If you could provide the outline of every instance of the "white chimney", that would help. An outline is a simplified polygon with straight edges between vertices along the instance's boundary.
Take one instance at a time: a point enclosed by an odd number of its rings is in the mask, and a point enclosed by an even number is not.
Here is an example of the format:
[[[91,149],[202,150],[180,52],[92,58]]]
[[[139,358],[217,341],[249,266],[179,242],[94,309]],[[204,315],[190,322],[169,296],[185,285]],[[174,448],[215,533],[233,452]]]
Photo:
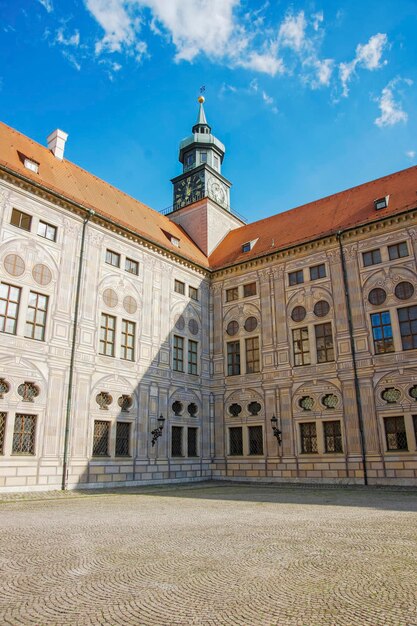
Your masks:
[[[47,138],[47,143],[48,147],[57,159],[62,160],[64,155],[65,144],[68,137],[68,134],[59,129],[55,129]]]

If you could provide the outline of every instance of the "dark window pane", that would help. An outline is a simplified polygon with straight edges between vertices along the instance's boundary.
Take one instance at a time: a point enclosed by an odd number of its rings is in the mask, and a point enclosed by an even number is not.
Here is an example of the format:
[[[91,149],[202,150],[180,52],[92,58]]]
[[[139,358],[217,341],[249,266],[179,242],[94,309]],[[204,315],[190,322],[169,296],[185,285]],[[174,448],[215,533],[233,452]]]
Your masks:
[[[243,456],[243,444],[242,427],[234,427],[229,429],[229,448],[231,456]]]

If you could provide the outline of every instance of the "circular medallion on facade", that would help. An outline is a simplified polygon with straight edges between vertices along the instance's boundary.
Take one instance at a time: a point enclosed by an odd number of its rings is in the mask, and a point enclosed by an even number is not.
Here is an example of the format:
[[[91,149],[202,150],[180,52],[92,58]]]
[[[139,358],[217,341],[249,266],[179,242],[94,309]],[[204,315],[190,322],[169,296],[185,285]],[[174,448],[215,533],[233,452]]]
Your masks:
[[[229,406],[229,412],[232,416],[236,417],[241,413],[242,409],[241,405],[237,404],[238,403],[234,403]]]
[[[42,285],[46,285],[50,283],[52,279],[52,274],[50,270],[46,265],[42,264],[36,264],[32,270],[32,275],[34,279],[38,284]]]
[[[303,321],[306,316],[306,309],[302,306],[295,306],[291,313],[291,317],[295,322],[299,322]]]
[[[338,403],[338,397],[334,394],[330,393],[322,397],[322,403],[326,408],[331,409],[336,408],[336,407]]]
[[[173,411],[175,416],[179,416],[182,414],[183,410],[183,405],[180,401],[176,400],[177,401],[174,401],[172,405],[172,409]]]
[[[113,308],[117,305],[118,301],[118,298],[116,292],[112,289],[106,289],[103,293],[103,300],[106,305],[111,308]]]
[[[244,327],[247,332],[251,332],[254,331],[257,327],[258,323],[257,318],[253,316],[249,316],[246,320],[244,324]]]
[[[188,328],[191,334],[196,335],[198,334],[199,330],[199,326],[198,322],[194,319],[190,319],[188,323]]]
[[[384,303],[386,299],[386,293],[384,289],[380,288],[374,288],[369,292],[368,299],[371,304],[376,305],[380,305]]]
[[[10,254],[5,257],[4,262],[4,266],[6,271],[11,275],[16,276],[20,276],[24,273],[25,269],[25,264],[22,258],[15,254]]]
[[[253,401],[249,403],[247,408],[248,408],[249,413],[254,416],[258,415],[261,410],[261,406],[259,402],[255,401]]]
[[[188,405],[187,410],[189,414],[191,417],[195,417],[197,415],[198,409],[197,404],[193,402],[189,404]]]
[[[412,297],[414,293],[414,288],[413,286],[410,282],[405,281],[399,282],[395,288],[395,294],[398,299],[404,300],[408,299]]]
[[[130,296],[126,296],[123,301],[123,306],[127,313],[132,314],[136,312],[137,308],[137,304],[136,300],[132,297]]]
[[[181,315],[180,315],[176,317],[175,324],[176,328],[181,331],[182,330],[184,329],[185,325],[185,321],[183,316]]]
[[[314,405],[314,399],[310,396],[303,396],[299,401],[299,405],[303,410],[308,411],[312,410],[312,409]]]
[[[322,317],[326,316],[329,312],[330,308],[330,306],[328,302],[324,300],[319,300],[314,306],[314,314],[318,317]]]
[[[234,321],[230,321],[227,326],[226,331],[229,336],[233,336],[236,335],[239,329],[239,325],[237,321],[233,320]]]
[[[382,399],[388,403],[393,404],[398,402],[401,396],[401,394],[400,390],[393,387],[389,387],[384,389],[381,394]]]

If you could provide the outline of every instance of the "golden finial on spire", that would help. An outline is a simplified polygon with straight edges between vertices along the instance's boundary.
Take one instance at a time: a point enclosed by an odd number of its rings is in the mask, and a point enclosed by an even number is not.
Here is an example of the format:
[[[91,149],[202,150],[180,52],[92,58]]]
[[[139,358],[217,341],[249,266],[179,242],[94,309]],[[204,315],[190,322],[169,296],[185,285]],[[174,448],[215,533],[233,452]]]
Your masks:
[[[198,98],[198,102],[201,104],[203,104],[205,101],[204,95],[203,97],[201,94]]]

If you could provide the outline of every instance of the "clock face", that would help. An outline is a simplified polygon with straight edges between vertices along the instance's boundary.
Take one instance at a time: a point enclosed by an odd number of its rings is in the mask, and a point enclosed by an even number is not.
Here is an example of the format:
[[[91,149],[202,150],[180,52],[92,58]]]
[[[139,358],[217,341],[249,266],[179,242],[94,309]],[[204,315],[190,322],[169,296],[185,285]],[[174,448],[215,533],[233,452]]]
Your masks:
[[[224,187],[217,180],[211,179],[209,186],[209,191],[210,195],[217,203],[221,204],[225,204],[226,198],[226,193]]]
[[[174,200],[175,208],[177,209],[187,205],[200,199],[204,196],[204,175],[202,172],[198,172],[183,179],[176,183],[174,190]]]

